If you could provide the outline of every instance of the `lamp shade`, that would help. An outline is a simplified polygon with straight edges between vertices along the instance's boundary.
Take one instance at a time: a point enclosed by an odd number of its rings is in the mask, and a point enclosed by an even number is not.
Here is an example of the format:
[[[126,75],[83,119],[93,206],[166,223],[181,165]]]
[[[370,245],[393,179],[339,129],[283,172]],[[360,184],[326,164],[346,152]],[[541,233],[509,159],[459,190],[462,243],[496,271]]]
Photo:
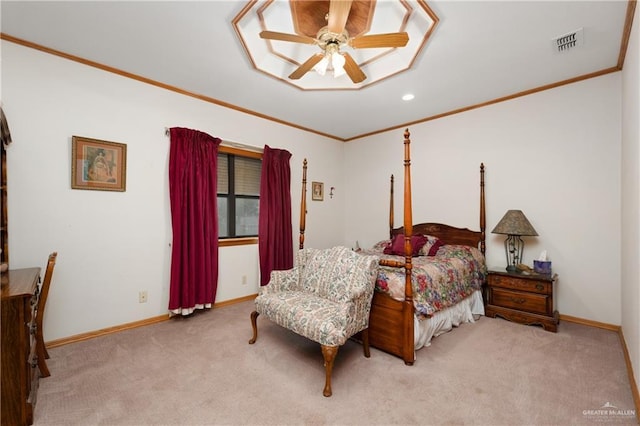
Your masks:
[[[525,236],[539,236],[524,214],[521,210],[508,210],[506,213],[493,230],[492,233],[499,234]]]

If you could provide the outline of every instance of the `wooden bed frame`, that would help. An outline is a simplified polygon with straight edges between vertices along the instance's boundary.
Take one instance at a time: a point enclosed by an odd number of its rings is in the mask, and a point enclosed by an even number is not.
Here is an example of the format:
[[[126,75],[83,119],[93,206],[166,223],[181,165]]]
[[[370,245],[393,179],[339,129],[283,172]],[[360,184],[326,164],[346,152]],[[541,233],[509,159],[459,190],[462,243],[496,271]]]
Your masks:
[[[414,310],[411,278],[412,268],[412,259],[411,234],[422,234],[435,236],[447,244],[467,245],[479,248],[484,256],[486,248],[486,229],[484,183],[484,164],[480,164],[480,232],[438,223],[424,223],[413,225],[412,213],[410,139],[409,129],[405,129],[404,137],[404,226],[394,229],[394,191],[393,187],[394,179],[391,175],[389,228],[390,238],[398,234],[405,234],[405,261],[381,260],[380,265],[405,268],[405,296],[403,301],[398,301],[383,293],[374,292],[369,323],[369,344],[379,349],[402,358],[407,365],[412,365],[415,359],[414,330]],[[300,224],[300,249],[303,249],[306,208],[306,159],[303,168],[303,182]]]

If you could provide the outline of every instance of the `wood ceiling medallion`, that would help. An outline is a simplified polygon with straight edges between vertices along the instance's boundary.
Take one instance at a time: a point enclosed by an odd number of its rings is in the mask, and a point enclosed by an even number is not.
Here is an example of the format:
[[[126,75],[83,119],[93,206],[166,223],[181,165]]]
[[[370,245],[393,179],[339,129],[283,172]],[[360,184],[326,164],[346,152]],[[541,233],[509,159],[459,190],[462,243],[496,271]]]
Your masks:
[[[329,0],[290,0],[290,4],[295,34],[303,35],[315,38],[319,30],[323,27],[327,26],[327,21],[326,17],[329,11]],[[353,0],[346,26],[347,33],[352,37],[364,34],[370,31],[376,0]]]

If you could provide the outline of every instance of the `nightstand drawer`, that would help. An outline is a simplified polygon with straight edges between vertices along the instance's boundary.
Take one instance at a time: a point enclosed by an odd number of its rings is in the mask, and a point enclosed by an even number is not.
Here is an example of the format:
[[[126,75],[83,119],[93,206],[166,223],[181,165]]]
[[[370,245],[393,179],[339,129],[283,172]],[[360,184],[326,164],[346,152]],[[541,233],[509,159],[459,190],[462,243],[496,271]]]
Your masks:
[[[508,276],[494,275],[490,275],[489,278],[490,285],[494,287],[500,287],[514,290],[518,290],[548,295],[552,295],[552,286],[553,282],[549,281],[536,280],[535,278],[530,279],[526,276],[522,276],[528,279],[524,279]]]
[[[525,293],[507,290],[499,288],[493,288],[491,292],[491,304],[498,306],[515,309],[516,310],[532,312],[532,313],[547,314],[548,296],[530,293]]]

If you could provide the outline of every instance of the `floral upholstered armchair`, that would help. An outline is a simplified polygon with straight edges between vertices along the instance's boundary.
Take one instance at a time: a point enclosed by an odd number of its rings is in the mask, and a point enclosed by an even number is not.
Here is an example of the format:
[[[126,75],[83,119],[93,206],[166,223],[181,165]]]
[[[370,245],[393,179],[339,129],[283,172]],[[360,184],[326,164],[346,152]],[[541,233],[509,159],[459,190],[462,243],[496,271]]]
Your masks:
[[[335,247],[322,250],[309,248],[300,250],[297,254],[296,264],[293,269],[281,271],[272,271],[269,284],[262,288],[255,301],[256,310],[251,314],[253,337],[248,343],[253,344],[257,338],[257,316],[262,314],[275,323],[320,344],[324,360],[326,375],[323,395],[328,397],[332,395],[331,384],[331,376],[333,365],[339,346],[343,345],[350,337],[361,331],[365,357],[369,357],[368,324],[372,298],[378,269],[378,260],[376,256],[361,255],[345,247]]]

